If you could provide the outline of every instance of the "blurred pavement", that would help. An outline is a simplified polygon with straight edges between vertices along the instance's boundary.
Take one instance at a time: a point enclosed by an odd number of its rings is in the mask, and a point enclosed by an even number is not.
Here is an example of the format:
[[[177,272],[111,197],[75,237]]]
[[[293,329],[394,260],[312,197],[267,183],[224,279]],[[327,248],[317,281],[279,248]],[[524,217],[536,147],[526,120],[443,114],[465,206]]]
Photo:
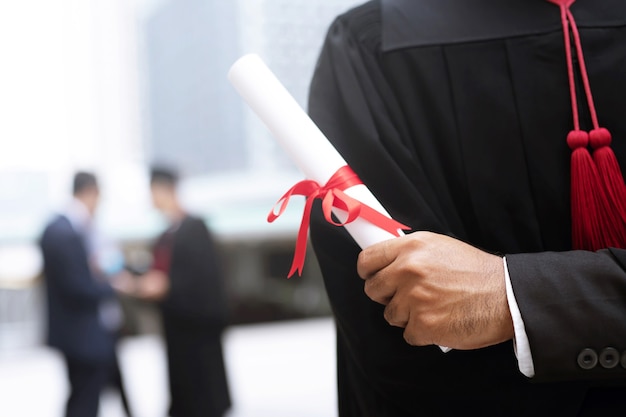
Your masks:
[[[224,335],[226,363],[233,400],[233,408],[227,417],[336,417],[335,329],[331,318],[314,319],[230,327]],[[44,347],[0,352],[0,417],[62,417],[64,403],[68,390],[63,363],[55,352]],[[168,399],[164,350],[159,336],[147,335],[124,339],[120,346],[120,359],[130,403],[136,417],[165,417]],[[123,417],[121,406],[116,392],[107,392],[103,397],[100,417]]]

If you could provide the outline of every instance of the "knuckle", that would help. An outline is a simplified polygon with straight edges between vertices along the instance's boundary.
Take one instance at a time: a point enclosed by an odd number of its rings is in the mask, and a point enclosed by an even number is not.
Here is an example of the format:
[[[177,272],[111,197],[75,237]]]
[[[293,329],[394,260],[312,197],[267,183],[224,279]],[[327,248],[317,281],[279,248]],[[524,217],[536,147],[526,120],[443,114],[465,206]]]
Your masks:
[[[386,307],[383,314],[385,319],[390,325],[398,327],[404,327],[398,317],[398,308],[395,303],[391,302]]]
[[[383,315],[385,319],[389,324],[393,324],[394,319],[395,307],[395,306],[392,302],[385,307]]]
[[[422,241],[427,242],[430,240],[432,240],[436,235],[436,234],[430,231],[422,231],[421,230],[419,238],[420,237]]]
[[[366,251],[361,251],[358,256],[357,261],[357,272],[361,278],[366,278],[367,276],[368,267],[369,261],[369,253]]]
[[[424,314],[419,317],[419,320],[423,328],[431,331],[437,328],[439,324],[439,320],[433,315],[428,314]]]
[[[366,295],[370,298],[372,298],[372,297],[375,292],[375,280],[373,279],[369,279],[365,281],[364,287],[364,291]]]
[[[420,343],[414,332],[410,330],[407,327],[403,333],[403,337],[406,343],[412,346],[418,346],[421,344]]]
[[[417,306],[422,306],[426,303],[430,302],[427,292],[421,287],[417,285],[415,285],[408,290],[406,295],[411,301],[413,303]]]
[[[424,256],[423,250],[411,250],[406,253],[402,257],[399,261],[396,266],[396,271],[400,274],[404,276],[413,277],[420,277],[424,276],[424,272],[427,265],[427,260]]]
[[[370,278],[365,281],[364,290],[365,294],[372,300],[380,304],[384,304],[384,292],[382,288],[381,280],[376,278]]]
[[[406,343],[410,345],[414,345],[413,342],[412,336],[408,330],[406,328],[405,331],[403,333],[403,337]]]
[[[421,235],[419,235],[423,232],[417,232],[412,235],[410,239],[407,239],[405,244],[405,248],[411,251],[417,251],[421,248],[422,244]]]

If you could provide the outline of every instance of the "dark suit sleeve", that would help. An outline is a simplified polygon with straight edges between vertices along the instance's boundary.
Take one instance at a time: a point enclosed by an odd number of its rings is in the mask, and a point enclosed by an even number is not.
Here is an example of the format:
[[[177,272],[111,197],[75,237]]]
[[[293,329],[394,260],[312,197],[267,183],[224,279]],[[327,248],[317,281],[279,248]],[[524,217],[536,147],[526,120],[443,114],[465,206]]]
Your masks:
[[[185,220],[175,237],[170,272],[170,291],[163,304],[171,313],[191,319],[208,319],[220,323],[225,322],[226,306],[222,269],[218,249],[212,236],[202,220],[194,218],[190,218]]]
[[[74,233],[57,226],[55,230],[45,235],[41,242],[41,246],[45,264],[46,279],[55,281],[50,283],[64,300],[75,305],[81,304],[90,306],[102,299],[113,296],[114,292],[108,283],[96,281],[89,267],[86,252],[79,237]]]
[[[597,252],[573,251],[569,252],[507,255],[507,262],[514,292],[523,319],[531,350],[537,379],[542,380],[606,378],[614,376],[623,378],[626,374],[626,269],[626,250],[611,249]]]

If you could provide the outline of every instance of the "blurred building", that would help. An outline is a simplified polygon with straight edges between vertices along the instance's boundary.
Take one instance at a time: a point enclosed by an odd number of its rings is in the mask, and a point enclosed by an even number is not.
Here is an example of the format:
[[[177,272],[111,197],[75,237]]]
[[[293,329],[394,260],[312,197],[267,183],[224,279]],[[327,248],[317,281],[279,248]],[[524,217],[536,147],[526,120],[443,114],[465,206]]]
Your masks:
[[[325,33],[333,17],[361,1],[349,0],[70,0],[59,3],[40,0],[22,2],[0,2],[0,46],[7,58],[0,81],[0,111],[3,115],[0,137],[0,210],[0,250],[33,245],[45,220],[67,201],[72,173],[77,169],[93,169],[102,181],[103,199],[97,222],[114,238],[122,242],[133,260],[144,263],[146,247],[163,225],[150,206],[146,168],[152,160],[177,164],[188,178],[182,184],[183,199],[190,209],[203,216],[217,235],[227,261],[230,287],[241,321],[325,314],[329,312],[313,252],[308,256],[304,277],[286,280],[303,202],[295,201],[286,214],[270,226],[265,221],[268,212],[281,194],[302,177],[262,124],[239,97],[225,78],[229,67],[241,54],[257,52],[305,109],[309,83]],[[9,268],[0,273],[0,343],[10,327],[12,344],[31,343],[42,305],[36,292],[38,275],[26,267],[28,277]]]
[[[144,26],[146,58],[148,116],[147,145],[150,158],[175,162],[191,174],[208,174],[239,170],[258,171],[295,170],[293,166],[258,119],[244,105],[226,79],[228,69],[240,55],[251,52],[259,54],[305,109],[309,84],[320,48],[329,24],[337,14],[359,2],[354,0],[242,0],[226,2],[219,0],[162,1],[145,20]]]
[[[147,77],[148,140],[146,152],[151,160],[166,161],[182,167],[187,175],[208,174],[246,169],[247,160],[241,103],[224,79],[229,67],[237,57],[239,36],[237,2],[226,1],[187,0],[165,2],[147,18],[143,29],[145,37],[145,70]]]
[[[258,53],[266,63],[302,107],[306,109],[309,85],[317,59],[329,25],[338,14],[361,2],[356,0],[238,0],[239,12],[240,53]],[[246,108],[245,113],[246,136],[251,150],[250,166],[254,169],[265,170],[270,169],[293,169],[293,166],[255,115]]]

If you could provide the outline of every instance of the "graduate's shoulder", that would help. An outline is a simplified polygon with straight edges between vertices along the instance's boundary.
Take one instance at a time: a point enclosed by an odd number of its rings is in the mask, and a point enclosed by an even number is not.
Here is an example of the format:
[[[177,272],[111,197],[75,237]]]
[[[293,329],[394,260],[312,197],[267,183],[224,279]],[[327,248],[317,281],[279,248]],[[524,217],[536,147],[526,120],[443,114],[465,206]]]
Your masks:
[[[198,215],[194,214],[188,213],[185,217],[181,225],[181,229],[199,229],[197,228],[203,229],[207,227],[205,220]]]
[[[336,18],[330,26],[329,33],[351,38],[361,43],[371,43],[380,44],[381,34],[381,0],[371,0],[351,8],[338,16]]]

